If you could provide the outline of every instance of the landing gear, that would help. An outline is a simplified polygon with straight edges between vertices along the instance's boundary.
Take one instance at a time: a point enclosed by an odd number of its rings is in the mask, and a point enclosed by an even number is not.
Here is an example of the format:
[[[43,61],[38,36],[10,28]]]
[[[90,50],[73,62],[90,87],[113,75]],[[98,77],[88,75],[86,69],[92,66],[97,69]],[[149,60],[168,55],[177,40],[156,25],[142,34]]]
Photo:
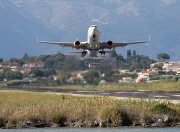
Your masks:
[[[87,52],[88,51],[82,51],[82,57],[86,56]]]
[[[100,51],[100,54],[103,55],[104,54],[105,56],[105,51]]]
[[[83,55],[85,56],[87,52],[85,51],[83,51],[82,54]]]

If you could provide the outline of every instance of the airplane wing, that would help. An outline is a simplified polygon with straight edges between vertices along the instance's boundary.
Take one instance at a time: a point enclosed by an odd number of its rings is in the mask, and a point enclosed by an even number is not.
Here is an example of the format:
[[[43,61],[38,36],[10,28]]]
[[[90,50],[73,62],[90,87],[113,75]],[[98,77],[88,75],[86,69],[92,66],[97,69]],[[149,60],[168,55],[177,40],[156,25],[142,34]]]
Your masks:
[[[124,46],[136,44],[147,43],[150,41],[150,37],[149,35],[149,39],[145,41],[141,41],[127,42],[115,42],[113,43],[113,47],[124,47]],[[105,47],[106,44],[107,46],[107,42],[101,42],[101,47]]]
[[[41,41],[37,41],[40,43],[51,44],[55,44],[65,47],[73,47],[74,42],[55,42]]]
[[[54,44],[65,47],[73,47],[75,42],[55,42],[43,41],[39,41],[37,36],[37,42],[41,43],[50,44]],[[87,45],[87,42],[79,42],[81,43],[81,47],[84,49],[86,49]]]
[[[143,41],[129,42],[123,42],[117,43],[119,42],[115,43],[117,42],[113,43],[114,47],[123,47],[128,45],[137,44],[145,43],[149,42],[149,40],[147,41]]]

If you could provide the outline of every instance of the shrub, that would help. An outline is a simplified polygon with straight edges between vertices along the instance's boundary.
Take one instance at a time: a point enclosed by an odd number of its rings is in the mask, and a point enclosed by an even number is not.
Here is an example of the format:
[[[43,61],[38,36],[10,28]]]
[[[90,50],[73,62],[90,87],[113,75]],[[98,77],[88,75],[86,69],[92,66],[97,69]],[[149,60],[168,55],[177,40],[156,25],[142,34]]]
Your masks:
[[[65,126],[65,124],[64,124],[67,120],[68,119],[64,116],[58,113],[55,113],[53,116],[52,121],[60,125],[61,126]]]
[[[132,121],[129,114],[125,111],[121,111],[122,122],[122,126],[128,126],[132,125]]]
[[[100,111],[100,115],[99,115],[102,120],[105,120],[114,124],[120,125],[121,121],[121,116],[119,112],[118,108],[106,108],[108,107],[101,109]]]
[[[160,104],[155,105],[152,109],[152,112],[159,114],[169,114],[175,116],[176,114],[176,110],[170,108],[165,104],[160,103]]]
[[[17,119],[13,117],[9,119],[7,125],[8,128],[12,128],[16,125],[17,121]]]
[[[4,118],[0,118],[0,128],[5,127],[5,126],[7,122]]]
[[[152,115],[151,115],[148,113],[144,113],[143,117],[144,121],[148,124],[150,124],[154,123],[154,120],[152,119]]]
[[[12,86],[25,85],[30,84],[31,83],[27,80],[14,80],[7,82],[6,86],[7,85],[8,86]]]

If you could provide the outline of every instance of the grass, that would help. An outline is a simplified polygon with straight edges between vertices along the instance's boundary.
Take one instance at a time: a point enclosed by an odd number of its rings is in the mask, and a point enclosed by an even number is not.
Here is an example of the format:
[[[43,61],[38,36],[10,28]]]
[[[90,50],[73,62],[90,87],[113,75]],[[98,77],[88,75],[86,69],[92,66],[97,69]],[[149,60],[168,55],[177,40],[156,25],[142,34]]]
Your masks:
[[[61,88],[68,89],[85,90],[145,90],[162,91],[179,91],[180,89],[180,81],[174,81],[162,80],[164,81],[160,81],[151,83],[104,83],[97,85],[67,85],[63,86],[49,87],[50,88]]]
[[[18,123],[24,121],[28,120],[35,121],[40,120],[50,122],[52,122],[61,126],[66,122],[85,121],[92,121],[90,122],[96,121],[101,122],[103,121],[110,122],[117,125],[117,126],[122,125],[128,125],[137,124],[142,121],[143,122],[152,117],[154,109],[158,110],[159,114],[165,114],[159,110],[158,104],[162,104],[168,110],[174,111],[172,116],[171,112],[167,113],[170,118],[180,121],[180,104],[171,104],[168,100],[163,102],[161,101],[155,101],[151,99],[148,100],[142,99],[137,100],[131,99],[120,100],[115,98],[109,97],[92,96],[88,97],[84,96],[59,95],[52,93],[36,93],[32,92],[10,91],[0,91],[0,127],[5,126],[9,128]]]
[[[102,90],[104,89],[109,90],[107,89],[116,90],[153,90],[160,91],[158,90],[163,91],[176,91],[180,90],[180,82],[170,81],[158,81],[160,82],[146,83],[122,83],[118,84],[116,83],[102,84],[98,85],[97,88],[98,90]]]

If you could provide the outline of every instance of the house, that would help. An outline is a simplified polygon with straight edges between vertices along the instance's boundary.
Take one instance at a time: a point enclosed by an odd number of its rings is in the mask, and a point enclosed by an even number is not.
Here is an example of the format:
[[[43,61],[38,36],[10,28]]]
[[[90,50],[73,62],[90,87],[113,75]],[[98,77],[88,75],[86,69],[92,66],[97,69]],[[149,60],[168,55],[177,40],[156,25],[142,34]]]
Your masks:
[[[122,82],[134,82],[134,80],[130,77],[123,77],[122,80]]]
[[[112,66],[115,67],[116,65],[116,58],[114,57],[100,56],[98,57],[91,57],[83,58],[83,59],[88,66],[90,68],[94,68],[95,66],[99,66],[101,63],[106,62]]]
[[[24,64],[21,71],[23,73],[29,73],[32,71],[30,70],[37,69],[43,69],[44,67],[44,63],[42,62],[29,62],[25,64]]]
[[[44,67],[44,63],[42,62],[29,62],[25,64],[24,63],[23,67],[27,67],[36,68],[40,68]]]
[[[3,69],[8,68],[9,68],[14,71],[16,71],[22,68],[21,67],[17,62],[12,62],[7,61],[0,63],[0,70],[2,73]]]
[[[71,58],[75,56],[71,54],[65,54],[65,58]]]
[[[164,68],[169,71],[169,70],[177,72],[179,69],[180,71],[180,62],[170,62],[172,63],[168,63],[164,64],[163,68]]]
[[[3,72],[3,68],[1,66],[0,68],[0,72]]]
[[[30,73],[32,69],[31,67],[22,67],[21,72],[22,73]]]
[[[131,72],[128,70],[120,69],[119,71],[120,75],[127,74],[131,74],[132,75],[136,73],[135,71]]]
[[[175,75],[180,75],[180,68],[178,71],[177,69],[177,74]]]
[[[10,68],[14,66],[21,66],[16,62],[12,62],[6,61],[1,63],[0,62],[0,67],[3,67]]]
[[[123,77],[122,80],[117,81],[120,83],[126,82],[125,83],[135,82],[134,79],[133,79],[130,77]]]
[[[164,65],[166,63],[164,62],[155,62],[157,63],[150,64],[151,69],[152,68],[156,65]]]
[[[167,71],[171,71],[169,70],[177,72],[179,69],[180,71],[180,62],[158,62],[150,65],[152,66],[150,67],[154,67],[153,66],[161,64],[163,69],[163,70]]]
[[[140,72],[136,74],[138,74],[138,77],[140,77],[144,78],[148,80],[154,76],[155,76],[159,75],[158,71],[154,69],[149,69],[144,72]]]
[[[84,75],[90,70],[86,70],[82,71],[76,71],[70,74],[72,75],[67,81],[68,83],[72,83],[79,82],[84,83],[85,79],[84,81]]]

